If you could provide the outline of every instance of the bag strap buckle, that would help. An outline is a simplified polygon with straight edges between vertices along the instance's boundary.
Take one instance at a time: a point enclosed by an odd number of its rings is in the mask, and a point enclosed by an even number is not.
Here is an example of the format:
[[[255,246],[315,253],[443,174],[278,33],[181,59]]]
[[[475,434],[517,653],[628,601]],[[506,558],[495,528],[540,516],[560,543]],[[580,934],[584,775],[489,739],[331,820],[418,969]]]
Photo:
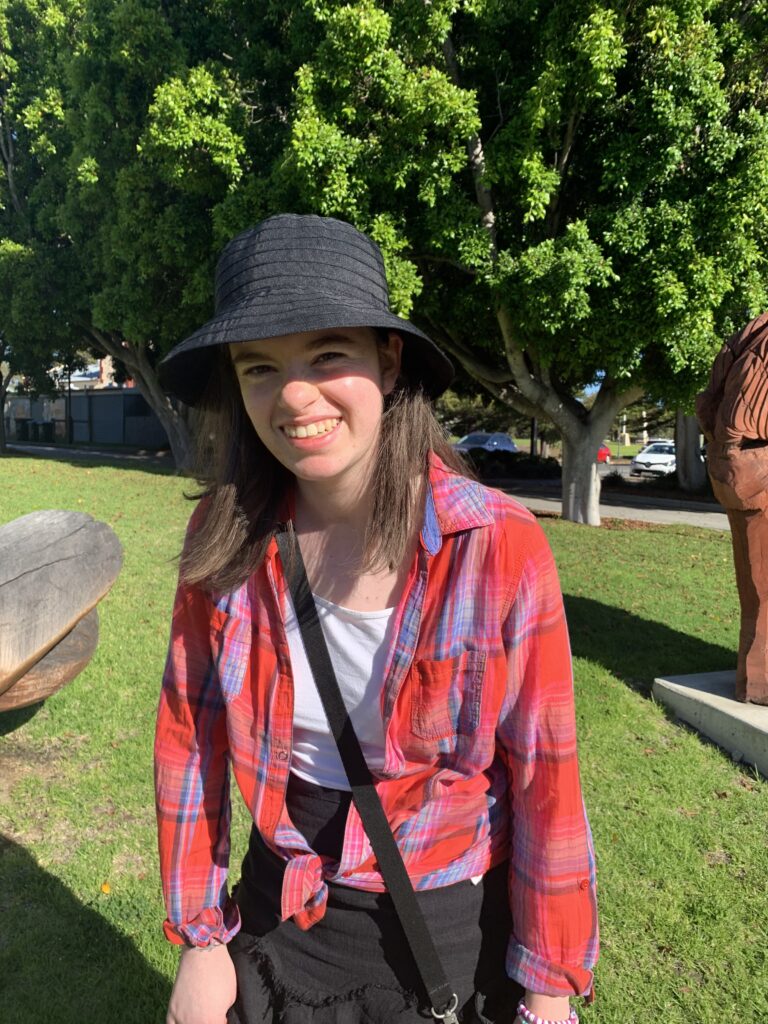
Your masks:
[[[437,1011],[434,1007],[431,1007],[431,1013],[434,1018],[443,1022],[443,1024],[458,1024],[458,1019],[455,1012],[458,1005],[458,996],[453,992],[448,1006],[442,1013]]]

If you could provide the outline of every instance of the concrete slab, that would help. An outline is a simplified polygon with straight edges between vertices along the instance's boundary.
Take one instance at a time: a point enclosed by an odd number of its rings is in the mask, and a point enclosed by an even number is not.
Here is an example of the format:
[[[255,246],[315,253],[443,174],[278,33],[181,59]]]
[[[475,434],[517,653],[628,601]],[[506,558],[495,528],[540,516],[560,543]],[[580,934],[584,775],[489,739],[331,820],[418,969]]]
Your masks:
[[[734,759],[752,764],[768,779],[768,706],[741,703],[733,698],[736,670],[656,678],[653,685],[653,696],[669,708],[681,719],[731,754]]]
[[[688,507],[682,508],[654,508],[637,505],[610,505],[601,500],[600,509],[601,518],[616,518],[668,525],[676,525],[683,523],[709,529],[726,531],[730,529],[726,513],[716,511],[717,506]],[[504,489],[531,511],[555,514],[561,514],[561,500],[559,494],[548,495],[542,494],[530,495],[511,488]]]

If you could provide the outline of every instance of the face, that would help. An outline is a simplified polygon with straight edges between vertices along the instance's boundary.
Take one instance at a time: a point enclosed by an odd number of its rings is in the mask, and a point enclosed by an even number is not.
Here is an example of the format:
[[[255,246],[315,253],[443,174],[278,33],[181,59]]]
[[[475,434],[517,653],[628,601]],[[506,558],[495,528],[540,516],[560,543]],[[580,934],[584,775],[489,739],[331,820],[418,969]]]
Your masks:
[[[399,372],[402,339],[391,332],[385,345],[371,328],[336,328],[230,345],[229,347],[246,412],[259,438],[271,453],[305,485],[319,484],[356,487],[367,483],[376,452],[385,395],[392,391]]]

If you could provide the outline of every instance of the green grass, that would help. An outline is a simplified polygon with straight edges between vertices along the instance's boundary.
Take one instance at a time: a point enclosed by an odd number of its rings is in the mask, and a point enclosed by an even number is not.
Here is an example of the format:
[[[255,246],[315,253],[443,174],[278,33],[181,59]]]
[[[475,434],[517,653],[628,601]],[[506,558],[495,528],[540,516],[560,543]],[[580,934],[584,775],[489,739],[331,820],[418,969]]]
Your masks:
[[[605,443],[610,447],[612,459],[621,458],[625,458],[629,459],[643,449],[644,445],[640,444],[621,445],[617,442],[612,440],[607,440]],[[522,437],[517,437],[513,438],[514,442],[522,452],[528,453],[530,450],[530,435]],[[550,454],[559,458],[561,455],[561,446],[559,442],[552,443],[549,450]]]
[[[741,1024],[763,1024],[768,1018],[768,886],[768,785],[689,731],[674,724],[648,696],[654,675],[731,668],[737,633],[737,605],[727,535],[684,527],[640,527],[609,521],[600,531],[545,518],[561,574],[572,633],[583,783],[597,850],[603,951],[597,974],[597,1003],[581,1013],[585,1024],[643,1024],[647,1022],[720,1024],[722,1005],[735,1005]],[[162,908],[156,863],[151,767],[152,732],[175,578],[174,562],[191,505],[182,497],[187,481],[142,469],[5,457],[0,502],[0,522],[45,507],[81,509],[113,525],[125,549],[124,569],[101,608],[101,639],[93,661],[79,677],[35,712],[0,715],[0,1015],[17,1024],[101,1024],[153,1024],[162,1022],[178,953],[161,937]],[[246,823],[241,813],[235,835],[234,864],[243,853]]]

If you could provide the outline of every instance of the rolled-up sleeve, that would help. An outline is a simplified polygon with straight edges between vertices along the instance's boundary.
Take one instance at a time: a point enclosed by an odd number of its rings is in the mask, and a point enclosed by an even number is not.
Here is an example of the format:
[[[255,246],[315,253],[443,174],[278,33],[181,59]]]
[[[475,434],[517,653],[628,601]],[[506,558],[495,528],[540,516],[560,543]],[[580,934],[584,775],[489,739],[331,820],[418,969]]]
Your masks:
[[[503,630],[508,670],[506,701],[499,722],[497,741],[507,766],[511,825],[509,886],[514,926],[507,957],[507,972],[527,989],[547,995],[587,995],[591,991],[598,946],[595,865],[591,835],[583,803],[578,767],[571,657],[560,586],[549,545],[538,524],[531,525],[532,534],[514,600]]]
[[[230,820],[229,765],[225,705],[209,643],[211,599],[199,588],[180,585],[175,598],[171,636],[158,711],[155,744],[155,776],[160,870],[167,915],[163,932],[171,942],[199,946],[228,941],[240,928],[239,912],[227,892]]]

